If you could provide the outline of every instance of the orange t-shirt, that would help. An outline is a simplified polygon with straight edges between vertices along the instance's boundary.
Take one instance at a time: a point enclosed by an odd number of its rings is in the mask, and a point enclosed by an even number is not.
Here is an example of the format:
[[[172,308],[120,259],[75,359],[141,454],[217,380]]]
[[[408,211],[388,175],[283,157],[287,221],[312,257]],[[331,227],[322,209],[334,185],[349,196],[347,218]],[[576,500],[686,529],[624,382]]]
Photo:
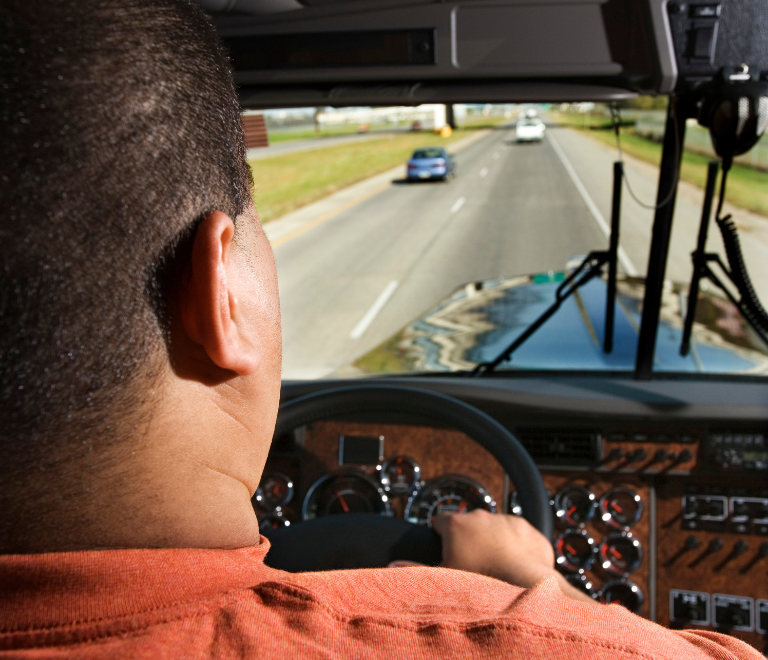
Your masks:
[[[539,658],[549,660],[616,660],[620,658],[682,660],[707,658],[765,660],[757,651],[733,638],[709,632],[674,632],[636,616],[621,607],[578,602],[562,596],[556,581],[548,578],[528,591],[471,573],[439,568],[408,568],[291,574],[269,568],[262,563],[269,546],[265,539],[262,546],[229,551],[191,549],[119,550],[0,556],[0,657],[29,658],[257,658],[264,659],[379,658],[393,659],[441,658]]]

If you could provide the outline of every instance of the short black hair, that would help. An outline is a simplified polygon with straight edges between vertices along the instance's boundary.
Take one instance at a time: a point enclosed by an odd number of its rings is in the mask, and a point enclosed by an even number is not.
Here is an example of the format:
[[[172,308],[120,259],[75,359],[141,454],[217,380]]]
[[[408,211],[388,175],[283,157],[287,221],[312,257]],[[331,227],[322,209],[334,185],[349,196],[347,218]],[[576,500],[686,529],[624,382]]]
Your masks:
[[[236,219],[250,204],[250,173],[246,161],[239,106],[228,61],[214,28],[196,3],[179,0],[1,0],[0,9],[0,454],[17,457],[17,467],[87,444],[99,435],[108,444],[117,431],[116,419],[125,418],[142,403],[142,383],[156,375],[167,350],[164,324],[158,312],[158,279],[167,258],[204,215],[218,209]]]

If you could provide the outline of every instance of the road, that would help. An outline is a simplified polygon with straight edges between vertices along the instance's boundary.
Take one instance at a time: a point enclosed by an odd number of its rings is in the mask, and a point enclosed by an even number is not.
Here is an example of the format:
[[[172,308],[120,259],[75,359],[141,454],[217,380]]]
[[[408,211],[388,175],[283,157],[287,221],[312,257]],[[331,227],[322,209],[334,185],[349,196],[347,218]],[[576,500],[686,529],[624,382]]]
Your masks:
[[[571,129],[551,126],[541,144],[515,144],[513,129],[496,129],[457,153],[459,177],[448,183],[402,183],[404,168],[385,174],[351,191],[267,225],[267,233],[273,243],[277,263],[283,317],[284,379],[317,378],[330,374],[375,347],[464,282],[512,275],[561,270],[571,257],[607,247],[606,225],[610,220],[613,151]],[[625,194],[622,211],[621,270],[631,274],[645,274],[653,214]],[[700,208],[696,191],[679,195],[667,276],[684,282],[690,275],[690,253],[695,244]],[[627,175],[637,196],[648,203],[655,201],[655,171],[644,164],[627,161]],[[722,250],[715,232],[711,232],[710,249]],[[760,243],[758,257],[768,256]]]

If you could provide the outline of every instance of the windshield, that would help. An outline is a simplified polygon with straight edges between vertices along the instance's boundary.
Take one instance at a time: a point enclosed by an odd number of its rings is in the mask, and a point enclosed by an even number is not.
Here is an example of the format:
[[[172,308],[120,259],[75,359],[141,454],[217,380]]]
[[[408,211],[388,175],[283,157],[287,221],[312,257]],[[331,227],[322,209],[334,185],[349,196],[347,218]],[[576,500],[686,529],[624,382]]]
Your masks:
[[[424,149],[416,150],[413,154],[412,159],[424,159],[439,158],[444,156],[444,152],[438,148],[431,148],[429,149]]]
[[[597,103],[562,104],[421,106],[417,108],[324,108],[258,112],[266,121],[270,146],[249,149],[257,208],[276,255],[283,317],[284,379],[471,371],[501,355],[553,302],[558,288],[588,252],[607,249],[610,231],[614,163],[619,157],[609,109]],[[621,110],[621,140],[626,178],[622,190],[613,348],[605,353],[606,271],[578,289],[513,355],[496,366],[496,372],[542,370],[630,372],[634,369],[656,196],[666,100],[643,98],[625,103]],[[713,156],[707,131],[689,120],[680,186],[677,195],[654,363],[654,372],[768,375],[767,347],[725,294],[707,279],[701,282],[689,355],[679,354],[702,206],[707,164]],[[758,297],[768,302],[768,143],[764,138],[753,151],[739,158],[730,173],[725,206],[739,232],[745,262]],[[706,249],[727,262],[720,233],[711,221]],[[442,158],[444,148],[455,158],[438,167],[411,165],[409,159]],[[522,129],[536,126],[545,129],[528,135]]]

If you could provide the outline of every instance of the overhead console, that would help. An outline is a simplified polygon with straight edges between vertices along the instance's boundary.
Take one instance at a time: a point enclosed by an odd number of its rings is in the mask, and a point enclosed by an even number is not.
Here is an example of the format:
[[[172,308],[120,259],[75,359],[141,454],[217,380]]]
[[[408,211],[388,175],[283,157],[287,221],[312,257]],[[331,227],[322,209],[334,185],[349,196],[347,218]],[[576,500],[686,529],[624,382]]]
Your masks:
[[[768,69],[768,34],[749,17],[760,15],[760,0],[683,1],[651,0],[561,0],[552,2],[501,0],[461,0],[457,2],[349,0],[199,0],[215,21],[232,57],[243,106],[369,105],[470,102],[572,101],[577,100],[609,101],[641,94],[667,94],[693,80],[711,77],[721,66],[744,63]]]

